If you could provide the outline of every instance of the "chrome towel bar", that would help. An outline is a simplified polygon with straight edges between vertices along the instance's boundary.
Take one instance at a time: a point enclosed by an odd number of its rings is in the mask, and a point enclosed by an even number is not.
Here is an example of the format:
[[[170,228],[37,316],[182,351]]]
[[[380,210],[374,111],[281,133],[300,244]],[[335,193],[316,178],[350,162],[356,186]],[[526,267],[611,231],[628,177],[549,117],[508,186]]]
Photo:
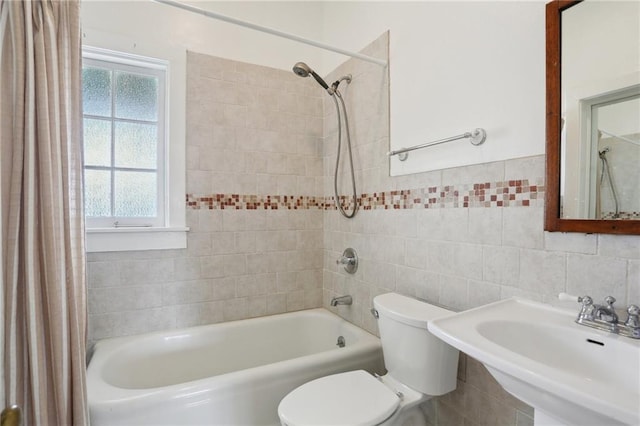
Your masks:
[[[407,148],[391,151],[386,154],[389,156],[398,155],[399,161],[405,161],[408,157],[408,152],[415,150],[445,143],[461,139],[469,138],[472,145],[477,146],[483,144],[486,139],[486,131],[481,128],[477,128],[472,132],[466,132],[462,134],[422,144]]]

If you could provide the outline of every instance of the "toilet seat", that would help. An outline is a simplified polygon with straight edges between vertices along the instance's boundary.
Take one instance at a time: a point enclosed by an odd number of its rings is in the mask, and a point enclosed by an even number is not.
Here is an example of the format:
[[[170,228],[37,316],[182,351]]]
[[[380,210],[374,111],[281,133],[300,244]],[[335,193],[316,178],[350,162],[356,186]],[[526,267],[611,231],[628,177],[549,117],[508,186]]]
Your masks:
[[[309,382],[292,391],[280,402],[278,413],[283,424],[287,426],[334,425],[364,426],[369,425],[378,425],[391,416],[399,406],[400,400],[396,393],[365,371],[359,370],[323,377]]]

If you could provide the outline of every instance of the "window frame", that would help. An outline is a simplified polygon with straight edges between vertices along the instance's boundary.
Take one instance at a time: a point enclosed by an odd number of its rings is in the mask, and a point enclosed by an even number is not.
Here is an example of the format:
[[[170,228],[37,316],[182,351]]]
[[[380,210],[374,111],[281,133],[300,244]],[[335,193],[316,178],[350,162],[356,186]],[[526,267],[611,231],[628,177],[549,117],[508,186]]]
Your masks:
[[[166,66],[164,171],[164,226],[150,227],[93,228],[85,227],[86,250],[88,253],[146,250],[183,249],[187,246],[186,207],[184,200],[185,195],[185,172],[186,168],[185,149],[186,51],[183,47],[170,47],[152,44],[91,28],[83,28],[82,58],[118,57],[124,62],[143,60],[160,64]]]
[[[166,156],[167,104],[166,99],[168,81],[167,77],[168,65],[167,61],[124,54],[119,52],[98,51],[84,47],[82,57],[83,61],[82,68],[87,66],[111,71],[111,109],[109,117],[86,114],[83,113],[83,119],[90,119],[110,122],[111,130],[110,146],[111,152],[111,164],[107,166],[88,166],[83,163],[83,170],[102,170],[110,172],[111,182],[111,210],[114,214],[115,190],[115,171],[153,171],[151,169],[120,167],[115,165],[115,153],[116,123],[132,123],[155,124],[157,129],[156,164],[155,172],[156,178],[156,217],[148,217],[114,216],[102,217],[85,216],[86,228],[95,228],[166,227],[165,219],[167,207],[165,202],[166,180]],[[135,75],[151,76],[158,79],[157,106],[157,121],[118,118],[115,113],[116,87],[115,76],[118,71]]]

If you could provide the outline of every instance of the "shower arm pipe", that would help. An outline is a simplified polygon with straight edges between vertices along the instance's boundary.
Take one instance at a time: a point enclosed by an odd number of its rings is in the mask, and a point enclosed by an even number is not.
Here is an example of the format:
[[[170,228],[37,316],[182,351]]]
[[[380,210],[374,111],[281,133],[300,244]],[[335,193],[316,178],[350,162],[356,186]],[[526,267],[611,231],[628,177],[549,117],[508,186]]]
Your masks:
[[[466,132],[462,134],[426,143],[407,148],[403,148],[398,150],[390,151],[386,155],[391,156],[398,155],[401,161],[405,161],[408,157],[408,152],[415,150],[437,145],[462,139],[469,138],[472,145],[477,146],[483,144],[486,139],[486,131],[481,128],[477,128],[472,132]]]
[[[266,33],[330,51],[376,64],[383,67],[387,67],[387,61],[383,60],[359,53],[353,52],[292,34],[268,27],[241,20],[236,18],[203,9],[173,0],[151,0],[155,2],[171,6],[208,17]]]
[[[600,129],[598,129],[600,132],[608,136],[622,140],[632,144],[640,146],[640,141],[636,141],[625,137],[624,136],[620,136],[604,130]]]

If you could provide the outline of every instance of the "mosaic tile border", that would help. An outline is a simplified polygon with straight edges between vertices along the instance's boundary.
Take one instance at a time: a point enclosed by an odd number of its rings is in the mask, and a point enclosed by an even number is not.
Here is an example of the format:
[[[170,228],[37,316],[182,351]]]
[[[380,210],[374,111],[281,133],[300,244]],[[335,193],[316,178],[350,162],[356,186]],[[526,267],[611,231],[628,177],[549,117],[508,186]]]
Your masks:
[[[236,210],[276,210],[280,209],[289,210],[317,209],[324,210],[334,207],[332,200],[329,206],[325,197],[307,196],[275,195],[252,195],[230,194],[219,193],[202,196],[196,196],[192,194],[187,194],[186,198],[187,208],[194,209],[225,210],[223,209]]]
[[[460,185],[437,186],[414,189],[394,190],[360,195],[357,200],[361,210],[394,209],[464,208],[521,207],[536,205],[543,202],[544,185],[530,184],[528,179]],[[187,208],[194,209],[225,210],[304,210],[308,209],[329,210],[336,210],[335,197],[277,195],[248,195],[219,193],[201,196],[190,194],[185,195]],[[344,207],[351,207],[352,197],[341,196],[340,201]]]
[[[615,212],[608,212],[603,214],[602,219],[617,220],[636,220],[640,219],[640,212],[633,211],[631,212],[619,212],[617,217],[615,216]]]

